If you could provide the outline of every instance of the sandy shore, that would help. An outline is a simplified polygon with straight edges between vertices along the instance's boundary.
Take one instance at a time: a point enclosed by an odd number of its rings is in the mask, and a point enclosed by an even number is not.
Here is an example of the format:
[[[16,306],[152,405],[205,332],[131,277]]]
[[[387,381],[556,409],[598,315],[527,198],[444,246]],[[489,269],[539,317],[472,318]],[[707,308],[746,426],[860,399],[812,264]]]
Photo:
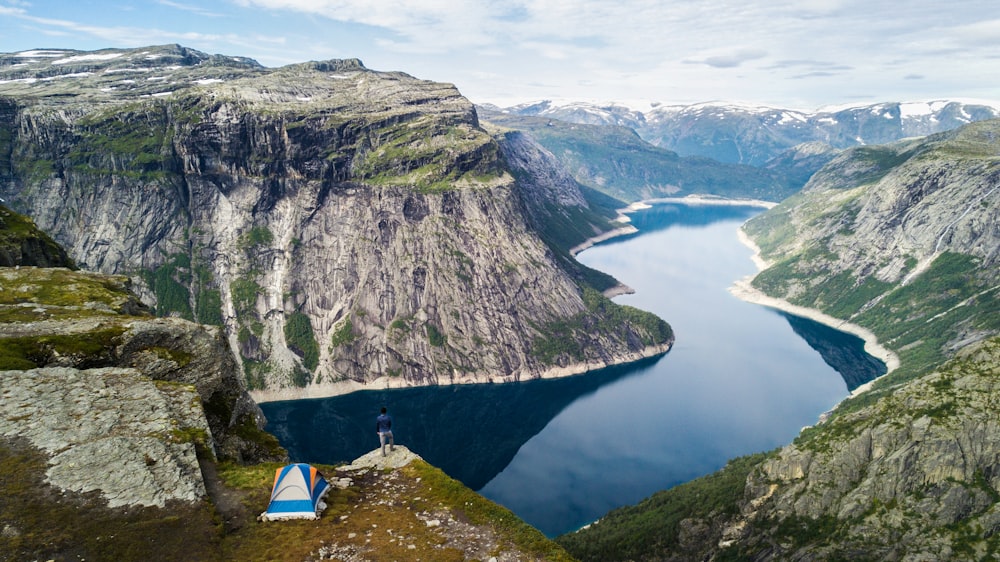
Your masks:
[[[616,365],[623,365],[667,353],[673,344],[671,343],[649,346],[639,351],[620,355],[610,362],[600,361],[575,363],[564,367],[552,367],[535,376],[515,375],[480,375],[456,373],[456,377],[440,380],[437,384],[421,385],[414,385],[399,377],[383,376],[363,384],[356,381],[339,381],[335,383],[323,383],[302,388],[286,388],[261,391],[257,390],[248,392],[256,403],[332,397],[363,390],[375,390],[408,388],[420,386],[442,386],[460,384],[478,384],[503,383],[541,379],[551,379],[576,375]]]
[[[597,236],[589,238],[582,243],[570,249],[569,252],[574,257],[579,253],[589,248],[598,243],[620,236],[637,233],[638,229],[631,225],[627,225],[603,233]],[[620,219],[623,217],[619,217],[618,222],[627,222],[627,216],[625,221]]]
[[[691,195],[683,197],[674,197],[650,199],[635,203],[619,211],[621,213],[626,213],[641,209],[649,208],[652,204],[663,203],[677,203],[694,206],[701,205],[724,206],[748,206],[759,207],[769,209],[775,207],[778,203],[769,201],[752,199],[730,199],[698,195]]]
[[[776,309],[820,323],[841,331],[853,334],[865,342],[864,351],[886,363],[887,373],[899,367],[899,358],[895,353],[881,345],[876,337],[870,330],[844,320],[833,317],[818,310],[795,305],[781,299],[771,297],[751,286],[751,282],[755,274],[737,281],[729,290],[731,294],[745,301]],[[740,228],[738,232],[739,240],[754,251],[752,258],[759,271],[768,267],[767,262],[760,257],[760,250]],[[852,396],[865,391],[870,387],[871,382],[859,387],[852,392]]]
[[[598,243],[620,236],[637,233],[638,229],[627,223],[631,221],[629,214],[640,210],[651,208],[653,204],[664,203],[676,203],[694,206],[702,205],[725,206],[751,206],[769,209],[777,205],[777,203],[768,201],[751,199],[726,199],[704,196],[693,195],[685,197],[659,198],[641,201],[633,203],[624,208],[617,210],[618,216],[615,221],[626,225],[590,238],[570,249],[570,254],[574,256]],[[632,291],[628,290],[624,293],[617,293],[622,295]]]

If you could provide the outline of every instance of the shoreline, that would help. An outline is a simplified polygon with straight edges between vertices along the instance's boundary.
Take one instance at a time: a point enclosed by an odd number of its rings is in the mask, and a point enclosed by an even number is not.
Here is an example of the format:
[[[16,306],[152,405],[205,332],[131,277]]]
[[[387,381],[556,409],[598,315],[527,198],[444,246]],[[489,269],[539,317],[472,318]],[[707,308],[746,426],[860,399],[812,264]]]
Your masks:
[[[431,384],[410,384],[400,377],[383,376],[366,383],[351,380],[313,385],[303,388],[287,388],[247,391],[256,404],[282,401],[327,398],[344,395],[363,390],[383,390],[467,384],[498,384],[522,382],[544,379],[553,379],[579,375],[609,367],[622,365],[666,354],[672,348],[673,340],[663,344],[648,346],[639,351],[616,355],[613,361],[596,361],[575,363],[562,367],[551,367],[534,376],[525,378],[513,375],[465,375],[452,377],[445,381]]]
[[[757,274],[753,274],[736,281],[729,289],[730,293],[743,301],[771,308],[808,319],[838,330],[857,336],[863,340],[865,352],[886,364],[887,372],[881,376],[890,373],[900,366],[900,360],[895,353],[880,344],[874,333],[863,327],[829,315],[819,310],[792,304],[782,299],[772,297],[753,287],[750,282]],[[759,272],[770,265],[760,257],[760,249],[740,228],[737,232],[738,240],[754,252],[752,259]],[[864,392],[870,388],[874,380],[856,388],[850,393],[852,397]]]
[[[592,247],[596,244],[616,237],[637,233],[639,232],[637,228],[631,225],[628,225],[607,231],[597,236],[589,238],[583,242],[569,249],[570,255],[574,257],[581,252]],[[622,222],[627,222],[627,218],[621,216],[615,221]],[[623,218],[626,220],[620,220]]]
[[[649,199],[633,203],[623,209],[618,210],[619,213],[630,213],[638,210],[650,208],[653,204],[662,203],[676,203],[694,206],[702,205],[715,206],[750,206],[770,209],[778,205],[778,202],[754,199],[731,199],[712,196],[698,195],[689,195],[684,197],[670,197]]]
[[[672,197],[648,199],[632,203],[625,207],[617,210],[618,216],[612,222],[622,223],[626,226],[619,227],[589,238],[577,245],[569,249],[569,253],[574,257],[579,253],[601,242],[620,236],[638,233],[639,229],[629,224],[631,220],[628,214],[641,210],[651,208],[654,204],[665,203],[675,203],[693,206],[705,205],[712,206],[748,206],[769,209],[779,204],[774,202],[754,199],[728,199],[697,195],[689,195],[684,197]]]

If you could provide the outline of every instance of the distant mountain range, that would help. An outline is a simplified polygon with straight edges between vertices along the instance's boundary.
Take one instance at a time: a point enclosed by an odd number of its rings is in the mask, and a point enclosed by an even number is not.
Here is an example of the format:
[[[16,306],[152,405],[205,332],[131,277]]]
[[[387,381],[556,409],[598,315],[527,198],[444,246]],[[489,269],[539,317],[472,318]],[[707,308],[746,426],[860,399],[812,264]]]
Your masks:
[[[797,191],[813,173],[835,155],[836,151],[824,145],[818,153],[824,155],[817,163],[792,154],[773,169],[730,163],[723,163],[705,157],[681,157],[676,152],[656,146],[644,140],[631,128],[619,125],[579,124],[558,119],[502,113],[482,106],[478,110],[480,119],[495,126],[527,133],[548,151],[575,180],[584,186],[626,203],[665,197],[681,197],[689,195],[712,195],[733,198],[749,198],[779,201]],[[799,174],[798,167],[805,164],[806,171]]]
[[[684,156],[704,156],[726,163],[737,163],[762,166],[793,146],[808,142],[821,142],[837,148],[883,143],[950,130],[969,123],[1000,117],[1000,103],[945,100],[918,102],[891,102],[845,107],[822,108],[814,112],[768,107],[712,102],[689,105],[656,105],[646,112],[616,104],[602,104],[583,102],[557,102],[546,100],[502,108],[483,104],[484,109],[520,116],[546,117],[579,124],[624,126],[633,129],[646,141]]]

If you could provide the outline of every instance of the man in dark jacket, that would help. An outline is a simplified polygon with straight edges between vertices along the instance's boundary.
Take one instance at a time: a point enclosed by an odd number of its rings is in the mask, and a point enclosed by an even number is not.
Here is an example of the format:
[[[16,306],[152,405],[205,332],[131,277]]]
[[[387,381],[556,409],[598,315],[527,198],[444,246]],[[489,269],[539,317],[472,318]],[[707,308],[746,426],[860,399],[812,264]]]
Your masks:
[[[376,418],[376,431],[379,436],[382,455],[384,458],[386,455],[385,448],[387,437],[390,445],[390,451],[394,451],[394,445],[393,434],[391,429],[392,425],[392,418],[387,413],[387,409],[382,406],[380,415]]]

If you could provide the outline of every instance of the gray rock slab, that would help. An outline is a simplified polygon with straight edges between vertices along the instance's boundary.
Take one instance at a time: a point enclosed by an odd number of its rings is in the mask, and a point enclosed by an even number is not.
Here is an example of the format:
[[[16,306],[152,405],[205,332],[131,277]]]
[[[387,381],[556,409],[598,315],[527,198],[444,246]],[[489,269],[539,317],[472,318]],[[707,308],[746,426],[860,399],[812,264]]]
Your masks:
[[[133,369],[113,368],[82,370],[67,368],[47,368],[25,371],[7,371],[0,374],[0,436],[25,438],[34,446],[49,454],[48,482],[61,489],[79,492],[100,491],[110,507],[139,505],[163,507],[168,500],[196,501],[206,495],[194,445],[188,436],[193,432],[209,434],[199,395],[193,386],[151,381]]]

